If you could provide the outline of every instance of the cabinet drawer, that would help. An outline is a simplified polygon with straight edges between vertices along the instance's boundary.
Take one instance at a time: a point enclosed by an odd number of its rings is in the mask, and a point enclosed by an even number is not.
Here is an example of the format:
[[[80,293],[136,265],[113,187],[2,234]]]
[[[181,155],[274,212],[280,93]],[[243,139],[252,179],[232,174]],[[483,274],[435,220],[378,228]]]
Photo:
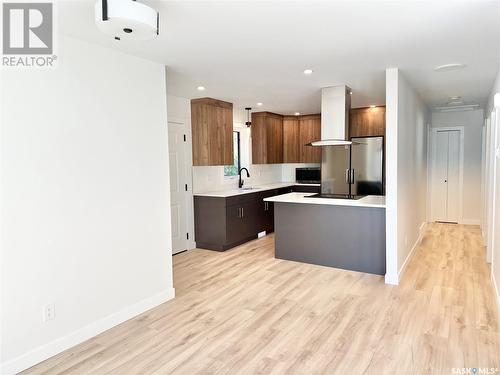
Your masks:
[[[254,192],[252,193],[248,193],[239,195],[231,196],[226,198],[226,206],[240,205],[249,202],[256,200],[259,198],[259,192]]]

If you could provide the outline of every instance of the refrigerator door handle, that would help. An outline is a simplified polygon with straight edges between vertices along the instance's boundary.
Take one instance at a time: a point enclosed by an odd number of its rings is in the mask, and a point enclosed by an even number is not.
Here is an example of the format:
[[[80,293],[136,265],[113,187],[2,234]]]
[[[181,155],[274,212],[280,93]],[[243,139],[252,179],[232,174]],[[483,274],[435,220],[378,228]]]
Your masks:
[[[350,169],[346,169],[345,174],[345,178],[346,184],[350,184]]]
[[[354,184],[355,180],[355,170],[353,169],[351,169],[351,179],[350,183],[353,184]]]

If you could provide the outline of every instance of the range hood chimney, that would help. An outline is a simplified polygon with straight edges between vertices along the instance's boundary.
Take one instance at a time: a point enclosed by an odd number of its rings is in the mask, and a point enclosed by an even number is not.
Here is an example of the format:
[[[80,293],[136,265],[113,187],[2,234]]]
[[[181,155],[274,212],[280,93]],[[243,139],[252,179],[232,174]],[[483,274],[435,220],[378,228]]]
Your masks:
[[[349,139],[349,115],[351,104],[351,89],[345,85],[337,86],[322,88],[321,119],[321,140],[313,141],[308,145],[315,146],[349,145],[353,143]]]

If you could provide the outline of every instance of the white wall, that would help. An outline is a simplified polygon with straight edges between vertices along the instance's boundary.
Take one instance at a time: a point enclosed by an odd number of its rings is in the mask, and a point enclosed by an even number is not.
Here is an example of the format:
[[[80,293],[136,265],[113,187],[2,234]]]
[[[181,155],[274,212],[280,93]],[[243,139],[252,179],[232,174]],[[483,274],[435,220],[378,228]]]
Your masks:
[[[489,134],[495,138],[491,143],[489,138],[484,142],[494,147],[487,147],[489,154],[485,153],[483,163],[483,167],[485,174],[483,183],[488,184],[485,188],[485,192],[484,197],[485,201],[483,207],[492,209],[486,213],[485,217],[486,221],[482,223],[483,227],[483,233],[487,234],[487,243],[488,247],[487,251],[491,260],[491,275],[496,293],[498,310],[500,311],[500,68],[497,77],[488,100],[487,108],[484,115],[489,119],[491,129]],[[488,169],[485,168],[487,158],[494,163],[489,163]],[[496,139],[493,135],[495,132],[496,128]]]
[[[462,223],[479,225],[481,217],[481,207],[478,203],[481,198],[481,168],[482,146],[482,130],[484,119],[483,109],[471,111],[447,112],[432,112],[431,126],[434,128],[457,126],[464,126],[464,172],[463,179],[464,183],[463,194],[463,216]]]
[[[164,66],[115,51],[66,37],[60,37],[58,47],[58,67],[50,70],[11,70],[3,72],[2,93],[2,226],[1,303],[2,374],[13,373],[38,362],[173,297],[170,233],[168,141],[166,127],[166,94]],[[55,320],[42,323],[42,306],[55,303]]]
[[[386,180],[386,193],[387,205],[386,212],[387,268],[386,279],[387,283],[397,284],[414,248],[420,239],[421,230],[426,219],[427,161],[427,127],[430,120],[430,114],[428,109],[411,85],[397,68],[393,68],[386,71],[386,166],[387,173]]]

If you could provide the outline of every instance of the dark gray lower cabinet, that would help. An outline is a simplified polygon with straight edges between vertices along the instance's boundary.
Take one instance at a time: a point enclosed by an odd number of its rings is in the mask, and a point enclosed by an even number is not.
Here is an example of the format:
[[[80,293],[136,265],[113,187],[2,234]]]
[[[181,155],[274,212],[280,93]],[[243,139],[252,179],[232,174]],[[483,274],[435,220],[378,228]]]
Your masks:
[[[272,202],[264,202],[264,198],[292,192],[292,187],[283,188],[238,195],[225,198],[219,197],[194,196],[195,224],[195,239],[197,247],[212,250],[223,251],[256,238],[258,233],[263,231],[270,232],[274,231],[274,208]]]

